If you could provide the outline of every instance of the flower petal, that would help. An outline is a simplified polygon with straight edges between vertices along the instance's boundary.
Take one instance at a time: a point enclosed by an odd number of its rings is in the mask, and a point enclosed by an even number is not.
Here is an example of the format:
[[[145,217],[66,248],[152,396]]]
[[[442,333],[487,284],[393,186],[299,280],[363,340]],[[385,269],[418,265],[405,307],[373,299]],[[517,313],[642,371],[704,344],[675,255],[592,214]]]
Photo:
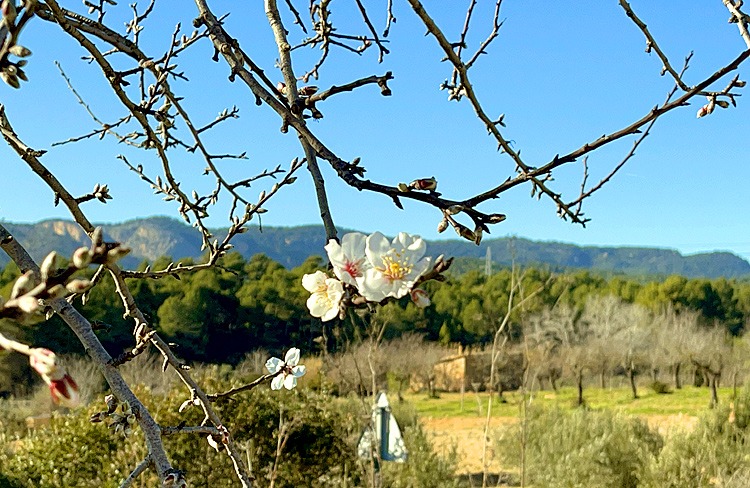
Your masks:
[[[292,347],[288,350],[285,356],[285,364],[288,366],[295,366],[298,364],[300,357],[300,349]]]
[[[268,359],[265,365],[270,374],[274,374],[278,372],[284,364],[282,360],[276,357],[271,357],[273,358]]]
[[[334,310],[339,307],[334,307],[332,302],[326,293],[314,293],[307,299],[307,305],[310,312],[313,317],[322,317]]]
[[[273,378],[273,379],[271,383],[271,389],[274,390],[280,390],[283,384],[284,384],[285,378],[286,375],[282,374],[280,374]]]
[[[367,237],[365,253],[372,266],[377,267],[383,267],[383,261],[382,256],[386,254],[390,250],[391,246],[390,242],[381,232],[376,232]]]
[[[304,288],[308,291],[312,293],[319,292],[325,289],[325,282],[328,277],[324,272],[319,270],[314,273],[310,274],[305,274],[302,279],[302,284]]]
[[[292,375],[297,378],[304,376],[306,373],[306,366],[302,365],[300,365],[292,368]]]
[[[426,251],[426,242],[419,236],[402,232],[393,240],[393,247],[397,248],[401,247],[414,255],[414,259],[415,261],[421,258]]]
[[[341,246],[344,254],[349,257],[365,257],[366,239],[368,238],[363,234],[358,232],[346,233],[342,238],[342,242]]]
[[[283,386],[288,390],[292,390],[297,384],[297,378],[293,375],[286,375],[283,382]]]

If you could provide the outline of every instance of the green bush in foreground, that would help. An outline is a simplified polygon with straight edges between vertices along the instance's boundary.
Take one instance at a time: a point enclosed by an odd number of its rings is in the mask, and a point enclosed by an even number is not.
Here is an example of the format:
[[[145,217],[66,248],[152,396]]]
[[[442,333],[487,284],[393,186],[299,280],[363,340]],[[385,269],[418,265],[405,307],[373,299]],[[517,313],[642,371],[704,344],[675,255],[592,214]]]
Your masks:
[[[627,488],[638,487],[652,458],[658,454],[663,444],[662,438],[640,420],[610,411],[592,411],[578,409],[571,412],[556,410],[531,411],[526,423],[525,468],[527,481],[535,486],[556,487],[585,487],[608,486]],[[518,466],[521,458],[521,426],[515,425],[502,431],[498,440],[498,452],[505,457],[504,462]]]
[[[341,399],[306,389],[290,391],[271,391],[266,387],[260,387],[215,404],[243,455],[250,463],[257,487],[268,487],[275,476],[275,487],[298,486],[313,487],[368,486],[368,465],[356,457],[356,444],[362,428],[369,417],[369,401]],[[0,433],[0,488],[55,487],[63,488],[116,487],[146,455],[142,434],[137,428],[129,439],[113,432],[103,423],[90,424],[89,415],[104,408],[103,403],[52,418],[49,426],[39,428],[20,438]],[[384,463],[382,474],[384,486],[399,488],[433,487],[444,488],[455,486],[456,453],[446,458],[436,455],[414,412],[397,405],[395,414],[402,425],[410,460],[405,464]],[[234,487],[238,484],[230,458],[210,447],[204,435],[177,434],[163,437],[173,465],[184,470],[191,486]],[[135,391],[164,426],[200,424],[203,418],[202,410],[194,406],[180,414],[177,409],[187,397],[183,389],[177,386],[157,394],[147,387],[140,386]],[[219,384],[224,382],[220,368],[207,368],[197,372],[210,391],[219,391]],[[280,421],[288,426],[288,437],[277,463],[276,453]],[[135,486],[158,486],[158,481],[153,472],[147,471],[140,476]]]
[[[219,406],[223,418],[231,419],[230,428],[237,444],[251,460],[258,486],[267,486],[275,458],[280,415],[282,408],[284,420],[292,423],[287,443],[280,456],[276,474],[276,486],[328,486],[325,482],[318,482],[318,478],[346,473],[351,486],[359,478],[353,446],[359,430],[358,417],[347,413],[340,403],[332,402],[330,398],[309,391],[289,392],[271,392],[264,388],[257,388]],[[127,439],[110,431],[104,424],[91,424],[87,418],[99,408],[95,406],[87,411],[81,410],[64,417],[53,418],[50,426],[33,431],[28,436],[5,444],[0,452],[0,473],[14,486],[32,487],[116,487],[145,456],[143,440],[139,428]],[[213,451],[204,435],[178,434],[163,438],[174,465],[184,469],[192,486],[234,487],[237,483],[232,464],[227,455]],[[185,419],[189,425],[200,424],[203,413],[196,406],[181,415],[176,411],[186,396],[182,391],[175,389],[165,396],[155,396],[140,390],[139,395],[164,425],[177,425]],[[158,484],[154,474],[148,471],[138,480],[144,486],[154,486]]]
[[[672,437],[651,467],[647,482],[643,485],[652,488],[692,488],[721,486],[726,487],[750,487],[750,391],[746,387],[735,401],[735,407],[724,405],[709,412],[703,416],[693,431],[681,433]]]

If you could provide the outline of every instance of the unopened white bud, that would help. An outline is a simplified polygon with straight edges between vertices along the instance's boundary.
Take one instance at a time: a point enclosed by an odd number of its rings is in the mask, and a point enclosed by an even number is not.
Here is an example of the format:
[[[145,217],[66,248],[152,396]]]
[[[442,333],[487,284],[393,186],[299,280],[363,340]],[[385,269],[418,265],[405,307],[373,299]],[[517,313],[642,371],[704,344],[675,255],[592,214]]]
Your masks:
[[[42,281],[46,281],[57,268],[59,259],[57,253],[53,251],[46,256],[40,267]]]
[[[33,273],[32,271],[28,271],[16,280],[12,289],[10,297],[12,299],[16,298],[29,292],[34,286]]]
[[[66,286],[66,288],[70,293],[79,294],[84,292],[90,288],[92,284],[90,280],[82,279],[77,279],[69,282]]]
[[[87,267],[91,262],[92,258],[92,254],[90,250],[86,247],[82,247],[77,249],[74,253],[72,258],[74,266],[80,269]]]

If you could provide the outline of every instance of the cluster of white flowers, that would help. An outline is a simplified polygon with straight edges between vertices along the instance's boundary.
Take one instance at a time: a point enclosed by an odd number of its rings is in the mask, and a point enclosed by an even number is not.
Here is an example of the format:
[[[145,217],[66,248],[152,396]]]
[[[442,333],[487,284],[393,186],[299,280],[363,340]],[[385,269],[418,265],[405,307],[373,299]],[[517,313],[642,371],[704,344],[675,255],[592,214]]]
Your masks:
[[[344,295],[344,284],[354,287],[359,295],[372,302],[379,302],[389,297],[400,298],[410,293],[416,304],[421,307],[429,305],[429,299],[423,290],[414,289],[415,283],[430,267],[431,259],[425,256],[426,244],[420,236],[413,236],[403,232],[391,241],[378,231],[366,237],[363,233],[354,232],[345,234],[339,243],[331,239],[325,248],[337,279],[332,278],[322,271],[305,275],[302,280],[303,287],[311,293],[307,305],[312,315],[328,321],[338,316],[341,302]]]
[[[379,302],[389,297],[398,299],[409,294],[416,305],[423,308],[431,304],[426,291],[414,287],[419,278],[428,270],[431,264],[431,258],[425,257],[426,243],[418,236],[413,236],[403,232],[391,241],[378,231],[366,237],[363,233],[346,233],[339,242],[331,239],[325,247],[336,278],[331,277],[322,271],[304,275],[302,279],[302,286],[311,293],[307,305],[312,315],[326,321],[332,320],[339,315],[342,300],[347,292],[346,287],[351,287],[368,301]],[[286,354],[284,359],[273,357],[266,362],[266,367],[273,378],[271,384],[273,390],[284,388],[291,390],[296,386],[297,380],[307,372],[305,366],[299,364],[300,350],[293,347]]]

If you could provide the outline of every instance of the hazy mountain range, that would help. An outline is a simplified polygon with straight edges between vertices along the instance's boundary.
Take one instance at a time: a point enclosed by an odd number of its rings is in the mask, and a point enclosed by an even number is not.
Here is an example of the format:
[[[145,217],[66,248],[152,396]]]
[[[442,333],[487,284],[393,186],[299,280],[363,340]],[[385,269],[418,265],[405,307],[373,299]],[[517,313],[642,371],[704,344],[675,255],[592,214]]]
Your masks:
[[[456,269],[483,268],[488,248],[494,266],[509,264],[514,256],[517,264],[545,265],[558,269],[578,268],[617,273],[645,275],[662,275],[677,274],[689,277],[750,277],[750,263],[734,254],[727,252],[713,252],[685,256],[674,250],[651,248],[621,247],[585,247],[562,243],[533,241],[519,237],[484,239],[480,247],[459,239],[428,241],[428,254],[435,256],[441,254],[461,258]],[[122,242],[133,249],[123,263],[127,267],[133,267],[145,259],[152,261],[161,256],[170,256],[175,259],[200,256],[201,241],[195,229],[179,221],[165,217],[155,217],[114,224],[104,224],[105,239]],[[311,225],[295,227],[264,227],[262,233],[255,226],[233,240],[236,251],[247,257],[262,252],[287,267],[299,266],[310,254],[324,255],[325,234],[322,226]],[[33,224],[3,223],[37,260],[53,249],[69,257],[78,246],[90,243],[87,236],[74,222],[60,220],[48,220]],[[9,259],[2,253],[0,264],[5,265]],[[223,231],[217,228],[214,235],[221,236]]]

